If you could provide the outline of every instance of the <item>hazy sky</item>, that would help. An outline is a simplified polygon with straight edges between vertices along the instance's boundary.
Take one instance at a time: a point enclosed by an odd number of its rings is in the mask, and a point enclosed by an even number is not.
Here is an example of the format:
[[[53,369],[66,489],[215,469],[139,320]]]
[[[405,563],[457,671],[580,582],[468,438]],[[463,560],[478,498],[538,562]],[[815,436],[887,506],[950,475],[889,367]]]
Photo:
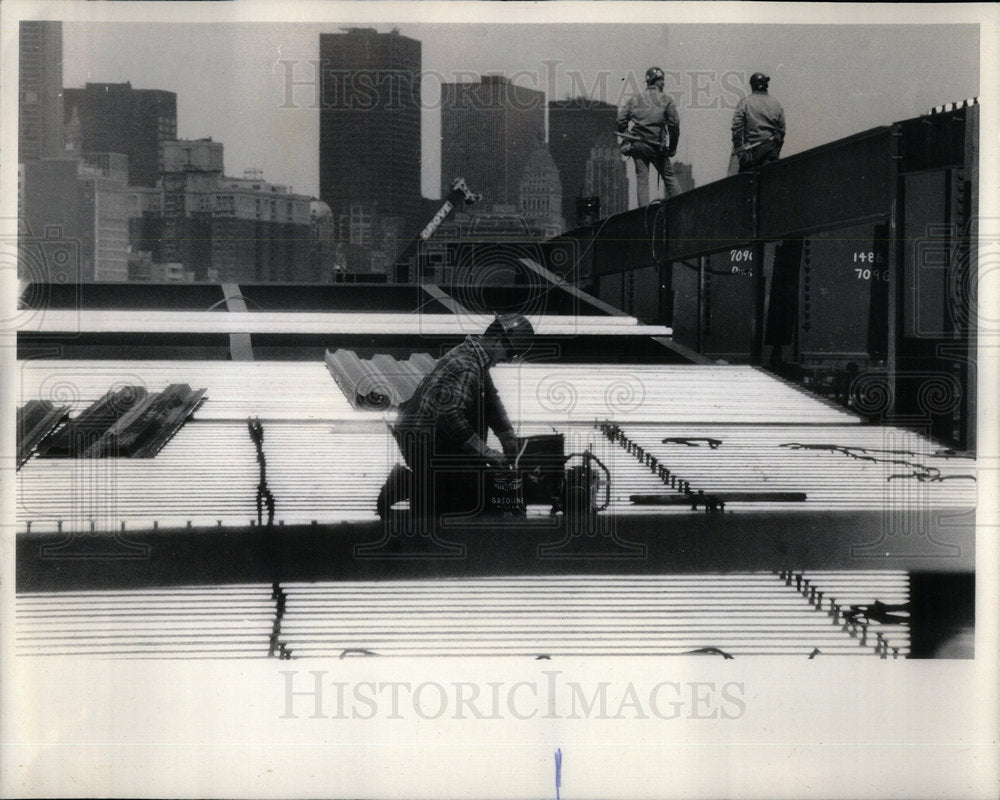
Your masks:
[[[667,89],[678,101],[682,128],[678,159],[692,163],[698,184],[723,177],[728,163],[730,118],[744,79],[758,69],[772,76],[771,93],[784,104],[788,126],[785,156],[866,129],[925,113],[931,107],[979,94],[979,35],[975,26],[650,25],[399,24],[400,33],[423,43],[422,187],[426,197],[439,197],[439,83],[497,71],[559,99],[583,91],[615,104],[651,64],[668,71]],[[320,32],[338,32],[338,24],[64,23],[64,86],[77,88],[87,82],[130,82],[134,88],[176,91],[180,138],[210,137],[225,144],[225,172],[239,177],[246,168],[261,168],[268,181],[290,184],[296,192],[318,195],[318,90],[312,84]],[[287,92],[289,78],[302,84]],[[376,24],[378,31],[391,31],[392,25]]]

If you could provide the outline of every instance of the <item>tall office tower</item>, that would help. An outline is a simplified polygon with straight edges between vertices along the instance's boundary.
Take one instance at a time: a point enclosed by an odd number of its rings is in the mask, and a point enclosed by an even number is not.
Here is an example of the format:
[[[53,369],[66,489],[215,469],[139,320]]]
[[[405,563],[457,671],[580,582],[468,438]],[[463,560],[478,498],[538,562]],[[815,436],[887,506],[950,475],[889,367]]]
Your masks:
[[[587,162],[591,155],[591,151],[601,136],[614,133],[617,114],[616,106],[582,97],[549,102],[549,149],[559,170],[562,183],[562,214],[567,223],[576,220],[576,204],[578,199],[585,194],[584,189]],[[601,216],[608,216],[602,204]]]
[[[590,155],[585,164],[584,180],[582,188],[583,195],[587,197],[598,197],[600,202],[600,219],[628,211],[628,183],[626,166],[615,138],[610,131],[606,131],[597,141],[590,151]],[[577,224],[583,224],[582,220],[577,219]]]
[[[21,21],[19,29],[19,126],[18,163],[46,158],[57,158],[63,153],[62,58],[62,31],[60,22],[38,21]]]
[[[329,206],[335,220],[353,212],[400,218],[409,232],[419,224],[421,204],[421,112],[420,93],[421,43],[395,32],[379,34],[375,29],[351,28],[339,34],[320,34],[319,48],[321,64],[319,181],[320,199]]]
[[[83,152],[115,152],[127,155],[129,164],[129,184],[135,186],[155,186],[160,172],[159,156],[161,143],[176,139],[177,118],[175,93],[161,90],[136,90],[127,82],[123,84],[89,83],[83,88],[64,89],[64,121],[68,123],[76,118],[80,127]]]
[[[501,75],[486,75],[477,83],[443,84],[441,88],[441,132],[442,136],[441,173],[442,196],[447,196],[453,180],[462,176],[471,190],[483,195],[482,209],[498,205],[518,206],[520,181],[525,166],[538,141],[545,138],[545,116],[544,93],[513,84]]]

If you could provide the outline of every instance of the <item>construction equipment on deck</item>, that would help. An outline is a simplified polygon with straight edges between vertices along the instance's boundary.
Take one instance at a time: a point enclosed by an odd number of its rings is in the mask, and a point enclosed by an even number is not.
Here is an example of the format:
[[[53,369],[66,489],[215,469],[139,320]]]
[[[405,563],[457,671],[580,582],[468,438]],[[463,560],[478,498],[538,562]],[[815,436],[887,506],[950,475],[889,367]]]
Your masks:
[[[427,240],[432,236],[460,202],[471,204],[482,200],[482,195],[470,191],[462,177],[454,179],[451,191],[440,208],[396,260],[395,269],[397,282],[406,282],[410,280],[421,243]],[[420,277],[413,273],[412,278]]]
[[[555,433],[518,438],[518,453],[512,466],[488,469],[483,472],[484,503],[479,513],[524,516],[528,505],[550,505],[550,515],[564,514],[564,520],[576,522],[589,518],[610,506],[610,472],[601,460],[589,450],[564,455],[564,435]],[[413,484],[411,471],[397,463],[380,492],[376,507],[380,517],[385,518],[395,503],[409,499]],[[571,460],[579,458],[581,463],[568,466]],[[449,489],[454,490],[456,484],[450,484]]]

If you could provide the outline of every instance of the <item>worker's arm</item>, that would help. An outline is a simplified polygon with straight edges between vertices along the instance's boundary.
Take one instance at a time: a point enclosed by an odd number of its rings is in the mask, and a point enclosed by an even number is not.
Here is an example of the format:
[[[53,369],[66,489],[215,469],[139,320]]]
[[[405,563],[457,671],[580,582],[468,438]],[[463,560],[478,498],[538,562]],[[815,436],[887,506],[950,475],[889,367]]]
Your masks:
[[[633,101],[632,97],[628,97],[619,108],[616,122],[617,130],[620,134],[626,132],[628,128],[628,124],[632,117],[632,107]]]
[[[484,390],[484,395],[486,406],[486,419],[488,427],[496,434],[508,459],[512,459],[517,453],[517,437],[512,424],[491,377],[488,372],[485,377]]]
[[[739,148],[744,144],[746,121],[746,105],[743,99],[738,104],[734,113],[731,126],[732,141],[735,150]]]
[[[441,381],[439,385],[448,387],[447,391],[441,391],[436,399],[436,425],[439,432],[446,440],[454,443],[467,455],[481,458],[490,463],[501,464],[505,461],[503,454],[491,448],[487,444],[469,422],[469,410],[480,401],[480,378],[478,369],[466,368],[458,368]]]
[[[779,152],[784,142],[786,128],[785,123],[784,113],[782,108],[779,109],[776,121],[776,142]]]
[[[679,115],[676,107],[672,100],[668,97],[665,109],[665,119],[666,131],[668,135],[667,148],[667,153],[668,157],[673,157],[676,153],[678,146],[680,130]]]

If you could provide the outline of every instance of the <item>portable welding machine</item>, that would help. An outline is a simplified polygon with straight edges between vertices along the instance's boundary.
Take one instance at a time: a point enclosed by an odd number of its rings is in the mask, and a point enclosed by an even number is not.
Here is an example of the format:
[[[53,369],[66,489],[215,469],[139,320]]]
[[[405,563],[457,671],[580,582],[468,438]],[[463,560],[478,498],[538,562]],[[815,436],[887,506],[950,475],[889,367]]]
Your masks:
[[[486,477],[486,497],[488,511],[524,516],[527,505],[550,505],[550,515],[562,513],[569,517],[578,518],[604,510],[610,504],[610,473],[603,463],[588,450],[566,455],[564,451],[564,436],[557,433],[518,438],[518,453],[512,469],[489,470]],[[581,462],[567,467],[570,461],[578,458]],[[602,482],[604,486],[604,499],[600,498]]]

